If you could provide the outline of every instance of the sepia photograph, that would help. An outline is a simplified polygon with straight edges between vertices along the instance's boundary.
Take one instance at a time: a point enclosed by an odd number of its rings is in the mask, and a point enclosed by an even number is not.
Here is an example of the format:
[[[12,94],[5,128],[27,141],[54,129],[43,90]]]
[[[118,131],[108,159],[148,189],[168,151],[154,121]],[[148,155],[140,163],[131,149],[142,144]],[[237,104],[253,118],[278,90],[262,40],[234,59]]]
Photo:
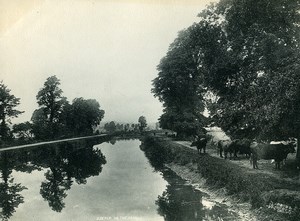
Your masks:
[[[300,0],[0,0],[0,221],[259,221],[300,221]]]

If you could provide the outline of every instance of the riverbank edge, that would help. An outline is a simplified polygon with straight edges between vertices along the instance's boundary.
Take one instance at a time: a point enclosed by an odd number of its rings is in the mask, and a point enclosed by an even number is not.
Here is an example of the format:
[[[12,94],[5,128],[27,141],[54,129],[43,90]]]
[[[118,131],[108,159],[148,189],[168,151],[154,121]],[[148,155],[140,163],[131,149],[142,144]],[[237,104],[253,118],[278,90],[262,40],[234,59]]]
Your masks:
[[[250,203],[244,202],[240,202],[234,198],[226,194],[226,189],[224,188],[216,189],[211,187],[207,185],[206,179],[202,177],[200,173],[197,172],[197,164],[190,163],[184,166],[179,165],[174,163],[164,165],[169,169],[176,173],[180,177],[188,182],[197,189],[204,193],[208,194],[213,200],[219,203],[225,204],[228,208],[230,210],[238,214],[241,220],[254,221],[258,220],[258,215],[255,211],[251,210],[251,206]]]
[[[58,143],[75,141],[80,140],[95,138],[102,138],[105,140],[109,140],[113,137],[111,135],[103,134],[99,135],[94,135],[79,137],[68,138],[66,139],[57,140],[43,141],[39,142],[31,143],[20,145],[14,146],[0,147],[0,152],[4,151],[20,149],[25,148],[38,146],[42,146],[45,145]]]
[[[203,178],[205,181],[205,185],[213,192],[220,194],[220,198],[230,199],[234,204],[241,203],[248,203],[251,208],[251,213],[259,220],[265,221],[266,220],[292,220],[290,221],[298,220],[299,214],[300,196],[299,187],[295,187],[292,183],[288,183],[284,180],[280,180],[268,175],[255,173],[253,170],[249,171],[244,168],[239,167],[223,159],[214,157],[207,155],[198,155],[195,150],[183,146],[174,142],[169,138],[149,136],[143,139],[143,148],[149,159],[161,161],[172,170],[184,179],[188,180],[195,184],[199,183],[203,186]],[[159,163],[156,162],[154,166],[159,167]]]

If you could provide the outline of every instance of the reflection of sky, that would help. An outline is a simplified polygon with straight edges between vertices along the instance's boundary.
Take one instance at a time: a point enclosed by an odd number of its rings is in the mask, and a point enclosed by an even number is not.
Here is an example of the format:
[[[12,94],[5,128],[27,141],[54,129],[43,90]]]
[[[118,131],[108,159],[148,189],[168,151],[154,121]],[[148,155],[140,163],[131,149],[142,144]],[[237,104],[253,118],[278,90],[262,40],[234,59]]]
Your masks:
[[[48,178],[47,182],[56,182],[63,191],[66,186],[62,185],[61,178],[66,178],[66,173],[69,166],[73,166],[71,171],[74,173],[78,172],[83,175],[82,178],[88,176],[86,184],[77,184],[74,179],[70,189],[65,191],[67,195],[61,198],[65,206],[60,213],[52,210],[54,201],[49,200],[55,198],[47,197],[48,201],[44,200],[40,192],[41,186],[46,181],[45,173],[50,170],[49,167],[40,171],[36,170],[31,173],[26,173],[14,171],[11,176],[16,184],[20,184],[28,188],[20,192],[24,199],[24,203],[20,203],[15,213],[14,212],[10,220],[35,220],[39,221],[48,220],[53,221],[84,220],[121,220],[158,221],[162,220],[173,221],[176,217],[180,220],[211,220],[239,220],[239,216],[223,203],[219,203],[217,199],[201,191],[196,185],[192,185],[188,182],[181,179],[170,170],[166,169],[161,172],[154,172],[154,168],[149,163],[143,152],[139,149],[140,141],[136,140],[129,141],[118,141],[113,145],[109,143],[104,143],[94,146],[94,149],[100,149],[106,159],[107,163],[102,165],[102,172],[97,176],[89,177],[90,172],[82,170],[90,169],[93,171],[98,171],[94,166],[92,158],[84,158],[83,162],[85,166],[74,164],[67,165],[58,163],[56,165],[53,160],[62,160],[58,156],[68,157],[64,151],[57,150],[57,154],[63,155],[50,155],[55,158],[51,160],[49,157],[42,158],[47,162],[43,165],[53,164],[52,172],[48,173],[56,172],[56,180]],[[72,156],[89,157],[81,150],[77,152],[75,146],[69,146],[62,145],[63,148],[68,148]],[[48,196],[57,193],[52,189],[43,188],[44,193]],[[82,144],[78,143],[76,147],[81,147]],[[57,168],[58,165],[64,167],[63,169]],[[57,186],[53,185],[55,191]],[[42,155],[35,155],[41,158]],[[63,175],[58,173],[63,171]]]
[[[99,145],[102,152],[105,156],[108,163],[103,166],[103,169],[99,176],[92,177],[87,179],[87,184],[83,185],[79,185],[74,182],[70,190],[66,192],[68,195],[64,200],[66,206],[61,213],[54,212],[43,199],[39,192],[41,183],[45,180],[44,173],[48,170],[39,171],[35,171],[31,174],[18,172],[14,171],[12,175],[15,179],[15,182],[20,183],[28,188],[21,193],[24,197],[24,203],[19,205],[11,219],[12,220],[95,220],[101,217],[113,217],[124,218],[128,217],[127,220],[137,219],[144,220],[164,220],[157,213],[157,207],[154,202],[161,193],[166,189],[167,182],[162,177],[160,173],[153,173],[153,169],[149,164],[142,151],[138,148],[140,141],[121,141],[113,145],[106,143]]]
[[[24,203],[20,204],[16,209],[16,213],[14,213],[10,220],[39,220],[37,219],[36,218],[35,213],[43,213],[43,211],[49,211],[49,207],[47,202],[43,200],[41,195],[40,194],[40,188],[41,182],[45,179],[44,176],[44,172],[46,172],[46,170],[41,170],[43,171],[34,171],[30,174],[26,173],[13,171],[12,176],[13,178],[14,176],[14,182],[16,183],[20,183],[28,188],[22,191],[21,194],[24,198]]]

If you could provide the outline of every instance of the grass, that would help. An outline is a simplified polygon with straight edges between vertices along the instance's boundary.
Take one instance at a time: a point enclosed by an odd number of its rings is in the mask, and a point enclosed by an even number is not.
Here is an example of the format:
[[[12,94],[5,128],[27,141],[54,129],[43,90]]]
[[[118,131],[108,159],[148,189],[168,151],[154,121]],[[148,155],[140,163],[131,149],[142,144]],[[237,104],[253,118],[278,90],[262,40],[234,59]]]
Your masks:
[[[168,139],[152,137],[146,137],[144,141],[145,150],[152,159],[156,159],[156,162],[168,163],[172,162],[181,165],[185,165],[191,163],[196,163],[198,168],[198,172],[204,177],[209,185],[217,189],[226,187],[227,193],[245,202],[249,202],[255,210],[261,208],[275,217],[278,217],[274,220],[281,220],[279,217],[290,220],[298,220],[300,213],[300,186],[292,182],[275,177],[269,174],[257,173],[237,165],[225,160],[207,155],[198,155],[195,150],[187,148]]]

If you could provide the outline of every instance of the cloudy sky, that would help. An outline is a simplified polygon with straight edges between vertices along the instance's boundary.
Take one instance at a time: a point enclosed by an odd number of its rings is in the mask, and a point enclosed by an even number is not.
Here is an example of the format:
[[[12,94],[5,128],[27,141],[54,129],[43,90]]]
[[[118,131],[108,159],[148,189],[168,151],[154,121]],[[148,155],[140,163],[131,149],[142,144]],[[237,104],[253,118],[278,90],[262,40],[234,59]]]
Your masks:
[[[61,88],[70,102],[77,97],[96,99],[105,111],[105,121],[137,122],[139,116],[144,115],[148,122],[156,122],[162,111],[162,106],[151,92],[151,82],[157,75],[156,67],[161,59],[166,53],[169,45],[177,35],[177,32],[187,27],[198,20],[197,15],[211,0],[118,0],[56,0],[0,0],[0,80],[11,89],[11,93],[22,99],[18,109],[25,111],[14,123],[30,120],[33,111],[38,107],[36,101],[36,95],[48,76],[56,75],[61,81]]]

